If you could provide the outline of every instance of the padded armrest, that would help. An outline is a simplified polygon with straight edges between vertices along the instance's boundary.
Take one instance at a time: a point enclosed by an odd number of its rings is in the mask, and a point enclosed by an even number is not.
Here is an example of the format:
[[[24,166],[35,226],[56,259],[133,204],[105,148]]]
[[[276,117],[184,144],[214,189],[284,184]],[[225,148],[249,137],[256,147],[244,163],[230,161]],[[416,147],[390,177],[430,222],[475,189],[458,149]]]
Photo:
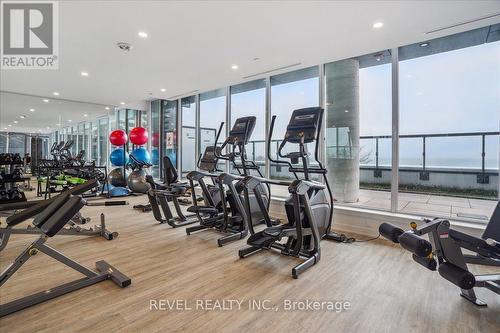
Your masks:
[[[48,236],[51,237],[57,234],[74,215],[85,205],[85,201],[81,197],[77,196],[73,196],[60,208],[51,216],[48,219],[40,228],[41,231]]]

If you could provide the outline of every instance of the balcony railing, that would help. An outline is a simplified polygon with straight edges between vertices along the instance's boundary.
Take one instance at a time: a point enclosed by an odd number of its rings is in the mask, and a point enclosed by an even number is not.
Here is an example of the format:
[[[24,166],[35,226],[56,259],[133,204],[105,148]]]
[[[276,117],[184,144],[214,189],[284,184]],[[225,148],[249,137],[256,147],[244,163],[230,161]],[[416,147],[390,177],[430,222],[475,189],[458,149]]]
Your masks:
[[[481,152],[478,151],[477,158],[481,165],[480,169],[466,168],[458,166],[452,166],[448,168],[432,168],[432,172],[437,173],[477,174],[477,182],[481,184],[485,184],[489,183],[489,176],[494,175],[498,175],[498,171],[496,172],[486,169],[486,138],[490,136],[499,136],[500,132],[466,132],[462,133],[449,133],[427,134],[420,134],[400,135],[399,139],[417,139],[421,140],[421,165],[408,165],[399,169],[405,171],[420,171],[420,180],[429,180],[429,169],[427,163],[427,151],[429,143],[429,138],[472,137],[477,137],[481,139]],[[390,139],[393,137],[388,135],[386,136],[361,136],[359,141],[368,140],[375,140],[375,165],[362,164],[361,168],[373,170],[375,179],[381,177],[382,170],[390,170],[390,167],[385,166],[380,166],[380,158],[379,141],[383,139]]]

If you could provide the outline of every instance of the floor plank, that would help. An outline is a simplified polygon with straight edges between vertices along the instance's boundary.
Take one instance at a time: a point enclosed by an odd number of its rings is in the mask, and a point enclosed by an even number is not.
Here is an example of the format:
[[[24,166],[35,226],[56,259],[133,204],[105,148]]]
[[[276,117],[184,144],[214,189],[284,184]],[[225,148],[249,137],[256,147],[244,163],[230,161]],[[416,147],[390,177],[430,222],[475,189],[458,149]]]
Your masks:
[[[0,319],[0,329],[4,332],[69,332],[142,331],[146,332],[207,331],[231,332],[240,331],[262,331],[283,332],[289,331],[342,332],[426,332],[498,332],[500,327],[500,296],[480,289],[477,294],[489,304],[488,308],[477,308],[460,297],[458,289],[443,279],[413,262],[409,254],[385,241],[349,244],[339,244],[326,241],[322,242],[322,258],[320,263],[295,280],[291,278],[291,269],[298,260],[274,254],[262,253],[243,259],[238,259],[237,250],[245,246],[244,241],[235,242],[222,248],[217,247],[216,239],[221,236],[214,232],[206,231],[187,236],[183,228],[173,229],[167,225],[159,225],[150,214],[134,211],[131,207],[85,207],[82,212],[97,222],[101,211],[105,212],[109,229],[121,233],[117,239],[110,241],[94,237],[55,237],[47,243],[83,264],[93,267],[95,261],[105,260],[132,278],[132,286],[122,289],[107,281],[69,294]],[[1,303],[69,281],[79,275],[40,253],[31,259],[0,291]],[[202,309],[166,311],[150,310],[150,299],[186,300],[193,308],[197,300],[268,300],[273,305],[281,308],[277,311],[249,309],[245,302],[240,310],[212,311]],[[285,311],[282,304],[286,300],[303,300],[350,301],[351,309],[338,313],[331,311]],[[3,270],[36,236],[13,235],[6,249],[0,253],[0,266]],[[145,197],[129,197],[131,205],[145,202]]]

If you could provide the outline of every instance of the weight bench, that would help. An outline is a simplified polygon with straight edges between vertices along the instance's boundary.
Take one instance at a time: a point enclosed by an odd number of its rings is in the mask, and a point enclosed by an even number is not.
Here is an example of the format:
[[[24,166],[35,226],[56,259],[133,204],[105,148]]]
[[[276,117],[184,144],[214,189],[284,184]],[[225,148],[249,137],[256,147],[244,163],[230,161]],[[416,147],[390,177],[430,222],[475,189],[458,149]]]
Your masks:
[[[49,237],[53,237],[59,233],[73,216],[85,205],[85,201],[81,197],[71,195],[68,191],[56,197],[47,207],[38,214],[34,220],[34,225],[39,229],[42,234],[17,257],[14,262],[3,271],[0,276],[0,287],[4,285],[13,275],[26,261],[39,252],[43,252],[47,255],[84,275],[84,277],[41,292],[0,305],[0,317],[49,300],[71,292],[109,279],[122,288],[131,284],[131,279],[103,260],[96,262],[96,271],[91,270],[66,256],[62,253],[45,244]]]
[[[486,303],[477,298],[474,289],[478,287],[485,288],[500,295],[500,272],[495,274],[475,275],[469,271],[467,264],[474,264],[500,266],[500,202],[499,202],[481,238],[472,236],[450,228],[450,222],[444,219],[424,220],[426,224],[418,228],[416,223],[412,222],[410,231],[406,231],[387,223],[380,224],[379,231],[382,236],[400,245],[413,254],[413,260],[432,271],[438,271],[441,276],[460,288],[462,297],[479,306],[486,306]],[[473,255],[463,253],[463,249],[473,252]],[[420,236],[426,234],[430,237],[428,241]]]
[[[11,234],[40,234],[40,230],[36,227],[30,226],[24,229],[15,229],[14,227],[30,218],[33,218],[42,212],[50,205],[54,202],[62,202],[60,196],[63,194],[80,195],[98,186],[97,179],[93,179],[76,186],[58,195],[45,200],[41,200],[32,202],[25,202],[23,207],[20,203],[1,205],[0,210],[14,210],[26,208],[9,216],[6,220],[7,226],[4,228],[0,228],[0,252],[6,247]],[[107,230],[105,223],[105,216],[101,214],[100,224],[90,228],[83,228],[77,225],[74,221],[75,216],[82,218],[78,210],[74,216],[69,219],[67,223],[68,227],[59,229],[59,235],[78,236],[100,236],[108,240],[112,240],[118,236],[118,233]],[[85,219],[86,222],[91,219]]]

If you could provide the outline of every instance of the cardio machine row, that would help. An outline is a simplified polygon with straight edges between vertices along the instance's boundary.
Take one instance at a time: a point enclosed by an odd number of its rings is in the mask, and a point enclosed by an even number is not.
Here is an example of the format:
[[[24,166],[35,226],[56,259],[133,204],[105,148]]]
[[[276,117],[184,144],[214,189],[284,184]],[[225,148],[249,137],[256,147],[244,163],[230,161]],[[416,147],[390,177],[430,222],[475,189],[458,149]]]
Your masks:
[[[217,240],[219,246],[247,237],[247,247],[239,250],[239,255],[241,259],[262,250],[274,250],[283,255],[300,258],[304,260],[292,269],[292,275],[295,279],[308,268],[319,262],[321,255],[320,240],[327,239],[342,242],[351,241],[344,236],[330,232],[333,216],[333,196],[326,176],[327,172],[319,160],[319,142],[323,112],[323,108],[314,107],[300,109],[293,111],[285,133],[277,152],[278,159],[271,157],[271,140],[274,129],[276,117],[273,115],[267,142],[268,157],[273,164],[284,165],[294,177],[294,181],[269,179],[265,178],[256,163],[247,159],[246,148],[257,122],[254,116],[238,118],[235,122],[227,137],[221,145],[218,144],[224,123],[220,125],[214,145],[206,148],[198,163],[198,169],[187,174],[188,183],[176,185],[190,188],[193,205],[188,208],[189,216],[183,216],[184,220],[169,224],[173,226],[197,224],[186,228],[187,235],[204,230],[216,231],[223,235]],[[285,200],[286,223],[269,216],[271,186],[285,187],[290,195]],[[168,206],[167,201],[176,202],[178,196],[172,193],[172,187],[165,189],[152,189],[149,195],[152,211],[158,215],[160,207]],[[219,160],[227,160],[236,174],[223,173],[218,168]],[[203,200],[200,204],[195,190],[198,186]],[[309,145],[314,145],[314,152],[310,154],[308,150]],[[311,155],[315,158],[311,164]]]

